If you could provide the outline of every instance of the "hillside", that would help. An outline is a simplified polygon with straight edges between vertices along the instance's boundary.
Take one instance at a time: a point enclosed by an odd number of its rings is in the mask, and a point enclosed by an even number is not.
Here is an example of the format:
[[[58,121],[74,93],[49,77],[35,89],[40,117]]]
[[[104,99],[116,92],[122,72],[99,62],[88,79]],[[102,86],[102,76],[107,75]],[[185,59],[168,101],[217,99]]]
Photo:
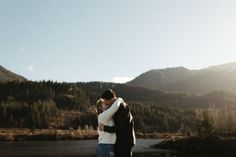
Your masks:
[[[10,71],[6,69],[0,65],[0,84],[1,82],[16,81],[24,81],[27,79]]]
[[[190,70],[183,67],[170,68],[164,69],[151,70],[142,74],[131,81],[127,83],[128,85],[145,87],[147,88],[156,89],[172,92],[176,92],[193,93],[198,94],[207,93],[218,90],[222,90],[231,92],[236,93],[236,63],[229,63],[227,64],[219,65],[215,66],[211,66],[207,68],[198,70]]]
[[[194,130],[198,121],[201,117],[202,112],[206,111],[209,115],[213,117],[215,121],[215,127],[218,131],[225,130],[236,130],[235,124],[236,102],[236,95],[225,91],[216,91],[205,94],[197,95],[193,94],[168,92],[160,90],[154,90],[149,88],[112,83],[100,82],[81,82],[73,83],[45,81],[38,82],[28,81],[9,81],[4,83],[0,83],[0,128],[52,128],[67,129],[72,127],[76,129],[81,128],[85,129],[90,127],[96,130],[97,124],[97,116],[95,111],[96,107],[96,101],[106,89],[111,88],[116,92],[118,97],[121,97],[128,103],[135,120],[135,127],[138,132],[154,132],[177,131],[184,127],[185,131],[190,130]],[[189,75],[189,80],[195,72],[179,67],[181,68],[169,69],[161,74],[172,78],[173,71],[178,71],[178,81],[182,80],[184,74]],[[168,81],[163,79],[165,85],[178,83],[173,79]],[[214,69],[215,67],[210,67]]]
[[[152,90],[147,88],[130,86],[123,84],[106,83],[100,82],[78,83],[60,83],[48,81],[39,82],[25,81],[23,82],[8,82],[0,84],[0,127],[3,128],[57,128],[64,129],[72,127],[76,129],[79,128],[88,128],[88,126],[96,129],[97,123],[96,113],[95,111],[96,107],[95,103],[105,89],[111,88],[116,92],[118,97],[122,97],[129,105],[135,121],[135,127],[137,131],[145,132],[162,131],[178,131],[183,124],[183,117],[184,119],[184,124],[186,128],[194,129],[199,116],[200,116],[202,111],[212,108],[211,113],[217,121],[217,128],[221,129],[227,128],[228,124],[235,123],[234,122],[234,118],[236,107],[236,95],[222,91],[218,91],[203,95],[198,96],[194,95],[189,95],[182,93],[169,93],[157,90]],[[228,119],[233,119],[229,123]]]

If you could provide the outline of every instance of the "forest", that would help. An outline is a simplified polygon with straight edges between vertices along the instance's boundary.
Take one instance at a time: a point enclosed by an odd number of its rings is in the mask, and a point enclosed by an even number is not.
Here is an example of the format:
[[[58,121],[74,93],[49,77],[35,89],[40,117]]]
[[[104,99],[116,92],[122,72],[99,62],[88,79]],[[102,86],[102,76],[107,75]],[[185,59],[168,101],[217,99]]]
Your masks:
[[[132,113],[135,121],[135,129],[137,133],[175,132],[192,133],[190,132],[207,133],[223,133],[228,134],[236,132],[236,96],[232,93],[224,91],[216,91],[202,95],[196,95],[185,93],[169,93],[159,90],[153,90],[141,87],[130,86],[125,84],[120,84],[100,82],[83,82],[73,83],[46,81],[35,82],[31,81],[16,82],[10,82],[0,83],[0,128],[46,128],[65,129],[72,128],[76,129],[80,128],[82,129],[90,127],[96,130],[97,126],[97,116],[95,102],[101,96],[102,92],[109,88],[113,89],[116,93],[118,97],[122,97],[130,107]]]

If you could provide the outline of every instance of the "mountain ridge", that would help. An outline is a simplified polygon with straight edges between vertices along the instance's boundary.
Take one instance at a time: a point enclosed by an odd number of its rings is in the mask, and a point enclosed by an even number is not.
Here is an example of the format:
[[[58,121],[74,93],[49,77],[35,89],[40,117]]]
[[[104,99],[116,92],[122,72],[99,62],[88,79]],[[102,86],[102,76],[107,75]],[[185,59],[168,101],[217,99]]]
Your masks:
[[[181,66],[177,67],[161,69],[153,69],[146,72],[140,75],[131,81],[126,83],[127,85],[138,86],[154,89],[163,90],[169,92],[180,92],[197,94],[206,93],[217,90],[223,90],[232,92],[236,94],[236,62],[231,62],[233,63],[228,63],[219,65],[209,66],[209,67],[197,70],[191,70]]]
[[[1,82],[16,81],[26,81],[27,79],[22,76],[19,75],[7,69],[0,65],[0,84]]]

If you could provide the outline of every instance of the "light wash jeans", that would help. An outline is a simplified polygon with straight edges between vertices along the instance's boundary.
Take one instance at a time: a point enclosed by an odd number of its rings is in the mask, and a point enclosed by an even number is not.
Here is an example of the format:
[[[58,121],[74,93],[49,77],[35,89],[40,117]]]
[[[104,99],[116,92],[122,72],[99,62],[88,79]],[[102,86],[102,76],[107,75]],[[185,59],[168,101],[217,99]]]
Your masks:
[[[97,157],[115,157],[114,148],[115,150],[115,144],[98,144],[97,147],[96,154],[97,152]]]

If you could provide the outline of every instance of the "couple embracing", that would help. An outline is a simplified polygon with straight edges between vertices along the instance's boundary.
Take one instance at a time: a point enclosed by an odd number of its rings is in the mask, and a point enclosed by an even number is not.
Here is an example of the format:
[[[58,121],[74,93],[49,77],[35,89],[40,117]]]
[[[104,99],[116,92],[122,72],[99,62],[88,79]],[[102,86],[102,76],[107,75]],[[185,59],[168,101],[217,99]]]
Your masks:
[[[136,142],[134,131],[134,121],[131,113],[130,112],[128,105],[124,102],[122,98],[117,98],[115,93],[110,88],[103,93],[101,98],[97,101],[98,121],[98,133],[99,137],[98,138],[97,153],[97,157],[132,157],[132,149],[134,145]]]

